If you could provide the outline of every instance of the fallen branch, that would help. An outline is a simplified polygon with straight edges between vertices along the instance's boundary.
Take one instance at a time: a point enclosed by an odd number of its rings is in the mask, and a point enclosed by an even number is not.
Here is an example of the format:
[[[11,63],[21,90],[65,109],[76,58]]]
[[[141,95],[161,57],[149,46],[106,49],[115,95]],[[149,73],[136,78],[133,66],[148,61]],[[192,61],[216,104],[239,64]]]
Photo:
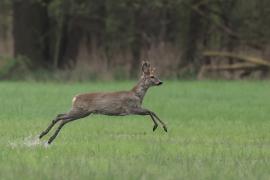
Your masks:
[[[240,55],[227,52],[211,51],[206,51],[201,54],[205,56],[209,56],[224,57],[233,58],[237,59],[251,63],[264,66],[270,67],[270,62],[267,61],[259,58],[247,56],[245,55]]]
[[[226,65],[221,65],[217,66],[209,65],[204,65],[204,69],[207,70],[234,70],[249,69],[257,68],[260,66],[248,63],[236,63],[238,64]]]

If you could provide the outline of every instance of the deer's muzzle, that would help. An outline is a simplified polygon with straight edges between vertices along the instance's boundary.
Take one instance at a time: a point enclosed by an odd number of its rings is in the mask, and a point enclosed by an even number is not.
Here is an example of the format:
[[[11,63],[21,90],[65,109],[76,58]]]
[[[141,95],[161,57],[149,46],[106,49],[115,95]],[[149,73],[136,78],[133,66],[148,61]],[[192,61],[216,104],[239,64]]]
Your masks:
[[[161,81],[156,85],[160,85],[164,83]]]

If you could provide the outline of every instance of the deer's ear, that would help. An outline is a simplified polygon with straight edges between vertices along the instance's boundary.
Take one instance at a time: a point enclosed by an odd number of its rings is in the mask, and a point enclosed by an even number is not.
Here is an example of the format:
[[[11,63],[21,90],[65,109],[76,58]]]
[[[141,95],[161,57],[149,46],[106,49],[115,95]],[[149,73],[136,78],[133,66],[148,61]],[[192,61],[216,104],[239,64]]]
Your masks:
[[[147,61],[143,61],[142,64],[142,70],[144,74],[150,74],[150,63]]]

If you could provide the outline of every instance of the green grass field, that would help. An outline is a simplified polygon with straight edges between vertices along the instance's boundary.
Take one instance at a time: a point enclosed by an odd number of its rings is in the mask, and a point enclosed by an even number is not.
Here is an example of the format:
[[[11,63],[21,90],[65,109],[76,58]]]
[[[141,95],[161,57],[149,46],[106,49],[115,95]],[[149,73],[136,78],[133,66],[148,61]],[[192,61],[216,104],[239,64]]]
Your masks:
[[[0,82],[0,179],[31,179],[113,179],[118,180],[141,179],[145,180],[184,179],[234,179],[239,180],[270,179],[270,87],[269,82],[198,82],[166,82],[163,86],[152,88],[148,91],[144,101],[144,106],[154,111],[168,126],[168,133],[164,132],[160,125],[156,132],[152,132],[152,122],[149,116],[133,116],[115,117],[95,115],[67,124],[51,146],[47,147],[43,145],[53,131],[43,139],[41,143],[37,141],[37,135],[46,128],[56,114],[69,111],[72,97],[77,94],[84,92],[107,91],[130,89],[134,83],[130,82],[107,82],[75,84]]]

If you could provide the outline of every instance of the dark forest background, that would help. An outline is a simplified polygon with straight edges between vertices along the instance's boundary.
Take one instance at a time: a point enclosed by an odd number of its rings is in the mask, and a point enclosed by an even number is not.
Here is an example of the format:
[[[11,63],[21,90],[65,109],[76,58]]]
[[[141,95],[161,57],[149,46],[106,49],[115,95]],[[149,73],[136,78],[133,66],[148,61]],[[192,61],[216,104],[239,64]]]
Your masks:
[[[270,57],[270,0],[264,0],[129,0],[0,0],[0,79],[48,79],[53,78],[71,80],[106,79],[128,79],[137,77],[141,60],[148,59],[156,66],[160,75],[167,78],[219,78],[234,79],[253,78],[260,79],[269,77]]]

